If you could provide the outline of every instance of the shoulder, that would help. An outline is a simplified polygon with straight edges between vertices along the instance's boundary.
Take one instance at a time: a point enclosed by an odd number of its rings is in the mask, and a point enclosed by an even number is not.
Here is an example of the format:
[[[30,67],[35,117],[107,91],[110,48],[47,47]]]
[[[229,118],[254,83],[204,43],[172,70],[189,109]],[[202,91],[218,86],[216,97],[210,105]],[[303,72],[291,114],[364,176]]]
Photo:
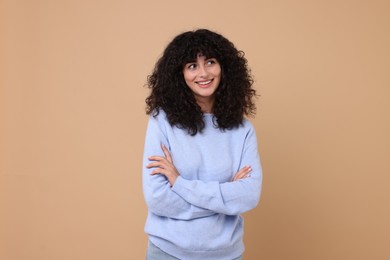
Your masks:
[[[166,129],[167,125],[169,125],[166,114],[162,109],[160,109],[152,112],[149,116],[148,125],[148,129],[152,130],[155,129],[159,129],[163,131]]]
[[[229,129],[224,130],[220,130],[222,133],[230,135],[235,138],[240,139],[246,139],[254,135],[256,135],[256,131],[251,121],[250,121],[246,118],[244,118],[240,124],[233,127]]]
[[[240,128],[244,131],[255,131],[255,127],[254,126],[250,120],[246,118],[244,118],[239,128]]]
[[[149,122],[153,121],[157,123],[163,123],[168,121],[167,118],[167,116],[164,110],[160,109],[157,109],[151,113],[149,117]]]
[[[243,135],[245,135],[245,139],[248,140],[252,140],[255,142],[257,142],[257,137],[256,130],[252,122],[246,118],[245,117],[240,127]]]

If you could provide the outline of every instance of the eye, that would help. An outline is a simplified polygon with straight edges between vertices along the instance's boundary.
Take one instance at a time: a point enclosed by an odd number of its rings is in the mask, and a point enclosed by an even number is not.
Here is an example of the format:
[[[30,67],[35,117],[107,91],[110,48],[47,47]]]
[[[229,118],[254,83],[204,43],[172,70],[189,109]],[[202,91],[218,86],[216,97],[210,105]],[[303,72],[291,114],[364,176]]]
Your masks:
[[[192,70],[196,68],[196,64],[194,63],[190,63],[186,65],[186,68]]]
[[[206,63],[207,63],[207,65],[217,64],[215,63],[217,63],[216,59],[212,58],[214,59],[208,59]]]

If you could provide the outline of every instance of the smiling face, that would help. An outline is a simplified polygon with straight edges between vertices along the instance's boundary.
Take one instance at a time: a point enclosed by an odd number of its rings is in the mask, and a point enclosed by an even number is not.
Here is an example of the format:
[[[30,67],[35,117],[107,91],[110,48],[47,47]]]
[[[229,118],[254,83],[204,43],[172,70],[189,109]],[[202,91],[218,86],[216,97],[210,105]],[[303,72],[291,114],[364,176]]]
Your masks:
[[[214,58],[207,58],[202,55],[198,55],[196,60],[192,62],[185,64],[183,69],[183,73],[185,81],[187,85],[192,91],[198,104],[201,108],[203,112],[212,112],[212,110],[215,98],[215,93],[220,83],[221,79],[221,68],[219,62]]]

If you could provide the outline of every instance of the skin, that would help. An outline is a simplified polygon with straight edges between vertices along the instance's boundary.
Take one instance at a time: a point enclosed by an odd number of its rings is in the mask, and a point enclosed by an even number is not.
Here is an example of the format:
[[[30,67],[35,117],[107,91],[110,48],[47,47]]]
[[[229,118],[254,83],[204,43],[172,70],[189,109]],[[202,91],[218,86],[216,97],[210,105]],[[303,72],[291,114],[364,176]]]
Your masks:
[[[215,98],[215,93],[220,83],[221,79],[221,67],[218,61],[214,58],[207,58],[202,55],[198,55],[197,60],[186,64],[183,68],[183,73],[186,84],[191,89],[198,104],[201,108],[202,112],[208,113],[212,112],[212,110]]]
[[[221,81],[221,67],[218,61],[214,58],[207,58],[203,55],[199,55],[195,61],[188,63],[183,67],[183,73],[186,84],[191,89],[198,104],[201,108],[202,112],[211,114],[215,99],[215,93]],[[151,161],[146,167],[149,168],[154,168],[150,175],[160,174],[164,175],[172,187],[180,174],[174,165],[171,155],[166,147],[161,143],[161,148],[165,156],[151,156],[147,158]],[[238,181],[242,179],[247,178],[252,170],[250,166],[245,166],[235,174],[232,181]]]
[[[163,151],[165,156],[151,156],[147,158],[152,162],[145,167],[150,168],[156,168],[149,174],[153,175],[158,174],[163,174],[167,179],[171,186],[173,186],[176,180],[180,175],[173,163],[172,158],[167,148],[161,143],[161,147]],[[237,181],[249,177],[249,175],[252,170],[250,166],[245,166],[236,173],[232,181]]]

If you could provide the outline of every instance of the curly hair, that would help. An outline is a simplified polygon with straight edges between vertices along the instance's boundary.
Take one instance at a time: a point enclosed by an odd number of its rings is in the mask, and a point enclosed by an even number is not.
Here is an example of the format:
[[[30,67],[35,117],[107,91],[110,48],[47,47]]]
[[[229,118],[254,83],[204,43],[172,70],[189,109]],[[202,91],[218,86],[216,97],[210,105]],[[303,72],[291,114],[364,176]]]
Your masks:
[[[197,103],[191,90],[185,83],[183,72],[184,65],[195,60],[200,54],[208,58],[215,58],[219,63],[221,67],[221,81],[215,93],[215,101],[213,107],[213,116],[214,124],[219,128],[223,130],[230,129],[237,127],[243,122],[244,116],[254,116],[256,108],[253,98],[256,97],[256,91],[252,88],[253,80],[243,51],[237,50],[234,44],[220,34],[204,29],[200,29],[195,31],[190,31],[177,35],[168,45],[164,51],[162,57],[157,61],[152,74],[147,77],[147,86],[151,91],[150,95],[146,98],[146,113],[149,115],[157,116],[161,108],[165,112],[169,123],[183,129],[187,130],[189,134],[194,135],[201,131],[205,126],[203,119],[203,114],[200,107]]]

